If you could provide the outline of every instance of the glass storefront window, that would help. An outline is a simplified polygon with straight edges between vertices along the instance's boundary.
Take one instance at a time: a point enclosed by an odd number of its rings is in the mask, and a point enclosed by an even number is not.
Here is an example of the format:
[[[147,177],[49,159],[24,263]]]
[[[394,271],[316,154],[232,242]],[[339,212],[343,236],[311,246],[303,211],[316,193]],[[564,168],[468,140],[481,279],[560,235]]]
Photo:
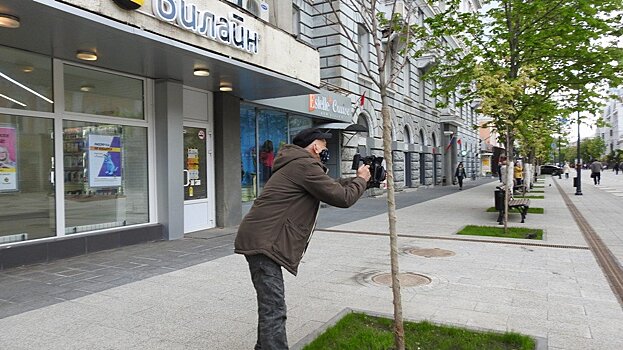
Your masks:
[[[241,105],[241,120],[240,124],[241,130],[241,175],[242,201],[246,202],[256,199],[257,167],[256,144],[256,125],[255,108],[247,105]]]
[[[144,119],[144,89],[142,80],[105,72],[68,65],[64,65],[65,110],[71,112],[137,119]]]
[[[242,203],[254,200],[272,174],[274,160],[281,146],[291,142],[292,138],[300,131],[313,126],[312,118],[295,115],[289,115],[283,112],[272,110],[257,108],[253,106],[242,104],[241,109],[241,168],[242,178],[241,182],[242,194]]]
[[[46,112],[53,112],[53,94],[52,61],[50,57],[39,55],[24,51],[0,46],[0,107],[5,108]]]
[[[184,135],[184,200],[190,200],[203,199],[207,198],[207,185],[206,162],[207,158],[206,135],[206,128],[201,128],[189,127],[185,126],[183,131]]]
[[[4,115],[0,114],[0,202],[2,206],[0,213],[0,243],[35,239],[54,236],[56,227],[55,216],[55,199],[53,181],[53,164],[54,148],[52,136],[53,132],[53,119]]]
[[[147,128],[74,121],[63,121],[63,139],[65,198],[65,216],[66,234],[149,222],[148,210],[149,196],[147,150]]]
[[[289,116],[289,142],[291,143],[293,138],[302,130],[307,128],[311,128],[313,123],[311,118],[307,117],[299,116]]]
[[[258,119],[258,135],[259,139],[258,148],[259,149],[258,156],[259,186],[261,190],[272,174],[272,170],[274,163],[274,159],[280,147],[287,143],[288,139],[288,119],[285,113],[272,110],[259,110]]]

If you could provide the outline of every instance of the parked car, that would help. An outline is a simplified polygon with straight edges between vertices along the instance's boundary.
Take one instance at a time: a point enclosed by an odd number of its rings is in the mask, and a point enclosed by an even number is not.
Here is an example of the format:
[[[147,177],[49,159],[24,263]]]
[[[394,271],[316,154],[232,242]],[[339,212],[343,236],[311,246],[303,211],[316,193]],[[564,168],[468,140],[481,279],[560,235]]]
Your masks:
[[[541,174],[550,174],[553,176],[557,176],[563,173],[563,169],[555,165],[542,165],[540,169],[541,169]]]

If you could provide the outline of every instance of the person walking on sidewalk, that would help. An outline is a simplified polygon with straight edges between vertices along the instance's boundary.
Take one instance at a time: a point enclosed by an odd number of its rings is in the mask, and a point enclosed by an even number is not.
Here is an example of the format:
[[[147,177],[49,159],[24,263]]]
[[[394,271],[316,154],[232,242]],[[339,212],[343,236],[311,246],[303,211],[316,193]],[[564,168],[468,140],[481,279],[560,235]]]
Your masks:
[[[466,176],[466,172],[464,167],[463,162],[460,162],[457,167],[455,172],[455,176],[457,179],[459,187],[459,190],[462,190],[463,184],[463,180]]]
[[[286,321],[287,317],[282,267],[293,275],[297,274],[299,264],[306,250],[312,235],[321,201],[333,206],[346,208],[352,206],[364,193],[371,176],[368,165],[362,165],[357,171],[357,176],[352,178],[336,180],[328,176],[325,164],[328,159],[327,139],[331,138],[331,134],[314,128],[301,130],[294,138],[292,144],[285,145],[280,149],[274,162],[273,173],[261,193],[240,225],[235,240],[235,253],[243,254],[248,262],[252,281],[256,291],[258,304],[258,332],[255,350],[287,350]]]
[[[569,178],[570,168],[568,161],[567,163],[566,161],[563,167],[563,173],[565,174],[565,178],[567,179]]]
[[[593,161],[590,166],[591,172],[591,178],[593,178],[594,182],[595,186],[596,185],[600,184],[601,172],[603,166],[602,163],[597,160],[593,160]]]
[[[613,167],[613,171],[615,171],[615,175],[618,175],[619,169],[620,171],[619,164],[620,163],[615,162],[614,166]]]

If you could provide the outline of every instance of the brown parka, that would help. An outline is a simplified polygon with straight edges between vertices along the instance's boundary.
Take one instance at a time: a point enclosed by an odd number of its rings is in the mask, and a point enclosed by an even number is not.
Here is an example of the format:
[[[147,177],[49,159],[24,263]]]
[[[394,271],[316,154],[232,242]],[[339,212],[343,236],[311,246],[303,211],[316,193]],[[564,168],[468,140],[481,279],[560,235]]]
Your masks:
[[[314,228],[319,207],[321,201],[336,207],[350,207],[359,199],[366,189],[366,180],[360,177],[336,180],[326,174],[326,168],[305,149],[295,145],[287,144],[281,148],[275,160],[272,175],[239,227],[235,242],[235,253],[247,255],[264,254],[293,274],[297,274],[298,266],[306,249]]]

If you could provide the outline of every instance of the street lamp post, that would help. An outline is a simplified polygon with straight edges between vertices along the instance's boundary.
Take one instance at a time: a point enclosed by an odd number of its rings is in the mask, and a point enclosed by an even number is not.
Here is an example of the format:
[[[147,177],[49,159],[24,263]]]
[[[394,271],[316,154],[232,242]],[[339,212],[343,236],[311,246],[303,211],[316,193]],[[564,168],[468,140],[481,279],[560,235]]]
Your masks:
[[[584,195],[582,194],[581,185],[581,163],[580,152],[581,154],[580,147],[580,127],[581,123],[580,118],[580,112],[579,107],[580,95],[578,90],[578,107],[577,118],[578,118],[577,122],[578,126],[577,145],[577,163],[576,167],[577,171],[577,183],[575,195]]]

